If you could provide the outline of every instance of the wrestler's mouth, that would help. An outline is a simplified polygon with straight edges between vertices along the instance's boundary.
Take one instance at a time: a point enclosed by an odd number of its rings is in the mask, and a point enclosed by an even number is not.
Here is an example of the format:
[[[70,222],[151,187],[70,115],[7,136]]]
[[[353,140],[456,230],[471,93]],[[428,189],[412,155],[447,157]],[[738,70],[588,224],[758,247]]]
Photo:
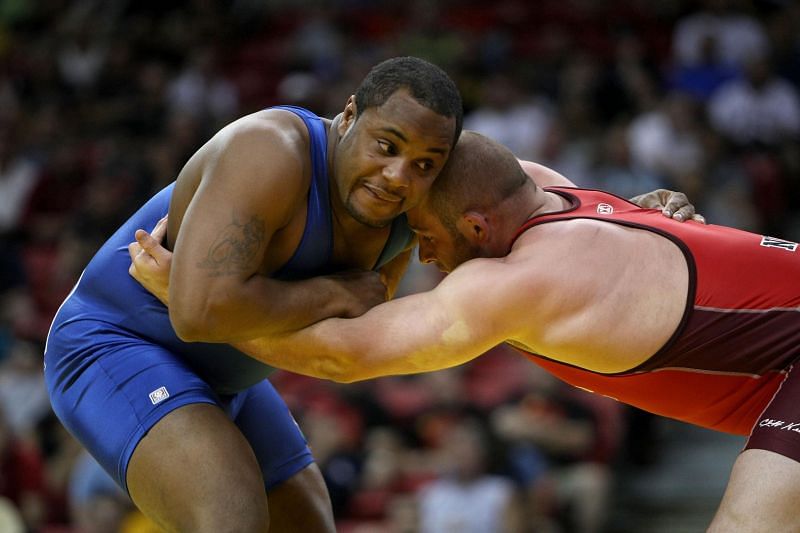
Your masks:
[[[381,188],[368,183],[364,183],[363,185],[366,190],[373,196],[378,199],[390,203],[399,203],[403,201],[402,197],[395,194],[389,192]]]

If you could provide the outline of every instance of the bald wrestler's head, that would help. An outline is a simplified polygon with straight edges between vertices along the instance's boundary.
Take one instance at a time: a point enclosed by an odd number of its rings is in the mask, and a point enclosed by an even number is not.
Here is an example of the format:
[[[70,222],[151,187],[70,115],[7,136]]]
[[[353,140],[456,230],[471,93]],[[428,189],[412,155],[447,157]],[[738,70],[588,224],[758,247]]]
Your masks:
[[[464,213],[471,210],[486,212],[491,211],[522,188],[533,184],[511,151],[499,143],[474,131],[464,131],[460,137],[445,166],[430,189],[425,202],[425,209],[434,212],[446,228],[455,229],[455,221]]]
[[[407,212],[409,224],[419,236],[419,255],[422,262],[435,264],[442,270],[448,272],[464,262],[477,257],[499,257],[506,254],[515,230],[519,227],[519,213],[526,213],[527,192],[536,192],[536,186],[523,170],[515,156],[505,146],[474,132],[464,131],[444,168],[434,182],[422,204]]]

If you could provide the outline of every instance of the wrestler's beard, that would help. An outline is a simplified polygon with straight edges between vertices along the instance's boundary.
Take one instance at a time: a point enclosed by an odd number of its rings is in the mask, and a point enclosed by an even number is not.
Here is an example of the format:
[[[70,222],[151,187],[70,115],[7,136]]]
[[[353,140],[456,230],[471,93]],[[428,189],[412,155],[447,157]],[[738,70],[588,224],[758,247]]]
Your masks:
[[[446,264],[440,263],[448,273],[460,265],[469,260],[485,256],[482,250],[479,246],[472,243],[462,234],[455,230],[450,231],[453,244],[453,258]]]
[[[376,219],[364,213],[353,199],[352,194],[347,197],[344,205],[346,210],[350,216],[358,222],[371,228],[378,229],[383,228],[390,224],[395,217],[393,217],[386,219]]]

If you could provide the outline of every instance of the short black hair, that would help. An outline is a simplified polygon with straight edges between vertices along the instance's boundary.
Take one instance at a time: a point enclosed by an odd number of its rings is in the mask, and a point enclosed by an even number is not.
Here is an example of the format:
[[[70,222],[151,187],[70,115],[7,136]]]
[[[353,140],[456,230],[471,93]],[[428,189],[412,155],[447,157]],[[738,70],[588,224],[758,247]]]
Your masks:
[[[355,101],[359,115],[368,108],[381,106],[398,90],[407,89],[413,98],[425,107],[443,116],[455,118],[456,125],[453,146],[458,139],[461,132],[463,120],[463,107],[460,94],[453,80],[438,66],[419,58],[407,56],[388,59],[373,67],[356,90]]]

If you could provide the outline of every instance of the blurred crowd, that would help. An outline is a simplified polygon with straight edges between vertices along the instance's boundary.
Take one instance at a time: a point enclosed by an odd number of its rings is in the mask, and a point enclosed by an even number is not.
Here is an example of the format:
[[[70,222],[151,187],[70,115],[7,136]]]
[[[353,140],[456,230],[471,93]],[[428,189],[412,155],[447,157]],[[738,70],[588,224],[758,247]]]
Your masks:
[[[581,186],[606,189],[627,197],[659,187],[684,191],[709,221],[798,241],[800,229],[800,5],[790,0],[541,0],[438,0],[228,0],[5,0],[0,3],[0,531],[84,533],[154,531],[55,418],[50,409],[41,371],[43,345],[51,318],[96,249],[149,196],[173,180],[189,156],[221,126],[242,115],[273,104],[296,104],[333,118],[370,67],[388,56],[417,55],[441,65],[456,81],[465,99],[465,126],[502,141],[520,157],[554,167]],[[340,529],[353,532],[474,531],[600,532],[608,530],[616,473],[630,463],[653,460],[647,418],[610,400],[565,387],[507,349],[499,347],[472,364],[444,372],[342,385],[277,372],[273,377],[306,434],[328,483]],[[436,282],[436,275],[415,264],[403,290],[418,291]]]

